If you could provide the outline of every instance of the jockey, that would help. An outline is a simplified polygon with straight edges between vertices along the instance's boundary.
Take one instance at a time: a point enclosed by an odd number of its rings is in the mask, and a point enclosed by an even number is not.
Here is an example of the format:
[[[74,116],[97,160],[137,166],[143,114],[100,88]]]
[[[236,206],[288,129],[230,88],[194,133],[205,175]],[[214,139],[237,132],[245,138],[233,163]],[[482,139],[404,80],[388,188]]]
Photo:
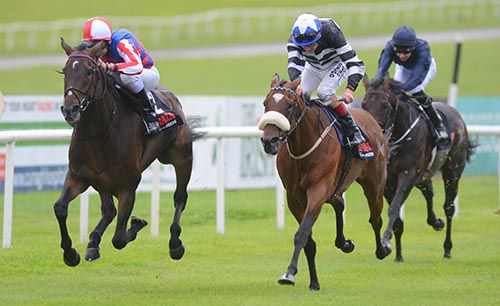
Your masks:
[[[312,14],[306,13],[298,16],[292,28],[292,32],[287,44],[288,56],[287,68],[291,82],[300,77],[301,81],[296,94],[309,96],[313,91],[317,91],[317,96],[338,114],[340,123],[345,127],[349,145],[356,146],[361,159],[371,159],[374,155],[370,145],[363,136],[347,108],[345,103],[337,101],[336,91],[347,77],[347,85],[342,95],[347,103],[351,103],[353,99],[353,93],[356,89],[365,72],[365,65],[358,57],[353,49],[346,41],[340,28],[333,19],[320,19]]]
[[[423,92],[427,85],[433,78],[436,72],[436,63],[431,54],[429,46],[427,41],[417,38],[415,32],[412,28],[405,26],[400,26],[394,33],[392,39],[388,41],[380,56],[378,67],[375,77],[385,77],[392,62],[396,62],[395,69],[394,80],[402,83],[403,89],[411,95],[422,105],[432,124],[437,132],[437,137],[436,141],[440,142],[448,140],[448,136],[445,128],[441,120],[432,104],[432,98]]]
[[[143,113],[144,120],[146,124],[146,134],[155,134],[161,126],[157,119],[161,113],[152,103],[155,103],[149,99],[147,93],[159,84],[160,76],[159,72],[154,65],[153,60],[144,47],[134,35],[127,30],[123,29],[112,31],[110,24],[106,19],[99,17],[95,17],[86,21],[84,26],[83,37],[84,41],[98,42],[102,41],[106,41],[106,54],[98,61],[98,65],[102,67],[108,72],[119,74],[119,79],[130,91],[140,103]]]

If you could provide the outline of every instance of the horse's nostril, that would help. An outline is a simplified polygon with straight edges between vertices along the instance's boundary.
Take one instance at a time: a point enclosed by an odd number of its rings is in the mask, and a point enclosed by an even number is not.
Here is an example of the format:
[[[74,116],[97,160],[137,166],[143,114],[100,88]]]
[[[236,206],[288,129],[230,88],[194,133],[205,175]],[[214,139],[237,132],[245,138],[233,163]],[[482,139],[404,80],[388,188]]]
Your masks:
[[[79,110],[80,106],[76,104],[74,104],[73,106],[72,104],[71,111],[72,113],[77,112]]]

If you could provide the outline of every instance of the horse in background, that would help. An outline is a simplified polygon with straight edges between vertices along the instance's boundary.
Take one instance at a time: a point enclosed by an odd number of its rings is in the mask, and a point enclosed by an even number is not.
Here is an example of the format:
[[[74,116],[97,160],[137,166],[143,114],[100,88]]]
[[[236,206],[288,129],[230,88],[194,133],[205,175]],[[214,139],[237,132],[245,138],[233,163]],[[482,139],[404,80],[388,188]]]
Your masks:
[[[371,143],[375,155],[372,160],[361,160],[354,158],[351,150],[342,148],[340,136],[335,132],[337,128],[332,128],[335,122],[330,120],[324,109],[319,104],[305,101],[295,92],[300,80],[292,82],[281,81],[276,74],[271,81],[271,88],[264,101],[265,112],[259,123],[259,127],[263,132],[262,144],[266,153],[273,155],[277,154],[277,169],[286,190],[288,207],[299,224],[299,228],[295,235],[293,256],[286,272],[278,281],[281,284],[295,284],[299,253],[304,248],[308,263],[310,279],[309,289],[319,290],[320,286],[318,281],[315,262],[316,244],[312,236],[312,228],[325,202],[332,205],[336,214],[336,233],[335,246],[346,253],[353,252],[354,242],[345,238],[343,231],[343,218],[344,202],[342,195],[355,180],[362,186],[370,211],[370,222],[375,235],[376,257],[383,260],[391,250],[381,244],[380,232],[382,225],[383,193],[386,177],[387,145],[381,129],[370,114],[360,109],[350,109],[356,121],[366,133]]]
[[[136,238],[138,232],[148,223],[144,220],[136,217],[131,217],[130,228],[126,228],[135,203],[136,190],[141,180],[141,173],[156,159],[165,164],[171,164],[175,167],[176,181],[176,189],[174,193],[174,203],[175,211],[170,230],[169,250],[172,259],[181,259],[186,249],[180,239],[181,228],[180,219],[188,198],[187,187],[192,172],[192,142],[201,135],[193,132],[186,120],[180,102],[173,93],[160,86],[154,90],[157,96],[168,105],[184,124],[179,124],[154,137],[144,135],[141,116],[130,104],[123,100],[110,75],[97,65],[98,58],[102,55],[102,42],[90,48],[84,43],[73,49],[61,38],[61,45],[68,57],[62,72],[64,76],[64,100],[61,110],[67,123],[73,127],[69,150],[69,165],[61,195],[54,205],[54,210],[59,224],[64,262],[69,266],[77,266],[80,261],[80,255],[72,246],[66,223],[69,203],[77,196],[91,186],[98,192],[101,200],[101,219],[90,234],[85,257],[88,262],[100,258],[99,246],[103,233],[117,215],[117,220],[115,232],[112,241],[114,248],[121,249]],[[113,197],[118,198],[118,210],[115,206]]]
[[[362,108],[371,113],[384,131],[389,144],[388,177],[384,194],[389,204],[388,216],[389,220],[383,236],[383,245],[389,246],[393,231],[396,243],[396,254],[395,261],[403,262],[401,239],[404,229],[404,223],[400,215],[401,208],[413,188],[417,187],[422,193],[427,202],[427,223],[434,229],[438,231],[443,229],[445,225],[442,219],[436,217],[433,208],[433,193],[432,177],[439,169],[442,173],[446,197],[444,205],[444,210],[446,217],[446,237],[444,243],[444,258],[451,258],[452,242],[451,238],[452,220],[455,210],[454,201],[457,195],[459,181],[466,164],[470,159],[477,144],[469,139],[466,125],[457,110],[452,107],[442,103],[433,103],[442,118],[450,135],[451,143],[447,148],[438,149],[434,139],[432,126],[418,103],[405,94],[400,83],[393,80],[388,77],[375,79],[371,83],[366,75],[363,80],[366,91],[362,104]]]

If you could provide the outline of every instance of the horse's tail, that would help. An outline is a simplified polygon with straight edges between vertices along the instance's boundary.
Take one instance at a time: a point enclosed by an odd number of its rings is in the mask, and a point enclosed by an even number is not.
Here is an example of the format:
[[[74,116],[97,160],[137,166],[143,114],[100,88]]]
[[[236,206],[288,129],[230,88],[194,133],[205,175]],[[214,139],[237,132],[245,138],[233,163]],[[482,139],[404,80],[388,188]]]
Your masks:
[[[195,141],[205,136],[206,132],[199,131],[199,129],[202,125],[202,118],[199,116],[188,116],[187,119],[187,124],[191,132],[192,140],[193,141]]]
[[[471,161],[471,157],[473,156],[475,152],[477,147],[479,146],[479,142],[477,138],[473,140],[468,140],[467,147],[467,154],[466,159],[467,157],[467,162],[469,162]]]

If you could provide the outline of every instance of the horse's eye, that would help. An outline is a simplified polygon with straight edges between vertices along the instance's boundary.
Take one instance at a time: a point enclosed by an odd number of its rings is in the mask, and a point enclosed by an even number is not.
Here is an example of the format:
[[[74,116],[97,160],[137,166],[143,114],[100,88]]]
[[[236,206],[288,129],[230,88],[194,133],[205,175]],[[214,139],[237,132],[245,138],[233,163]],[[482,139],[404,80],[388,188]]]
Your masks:
[[[91,77],[93,74],[95,70],[93,69],[91,69],[87,71],[87,77]]]

